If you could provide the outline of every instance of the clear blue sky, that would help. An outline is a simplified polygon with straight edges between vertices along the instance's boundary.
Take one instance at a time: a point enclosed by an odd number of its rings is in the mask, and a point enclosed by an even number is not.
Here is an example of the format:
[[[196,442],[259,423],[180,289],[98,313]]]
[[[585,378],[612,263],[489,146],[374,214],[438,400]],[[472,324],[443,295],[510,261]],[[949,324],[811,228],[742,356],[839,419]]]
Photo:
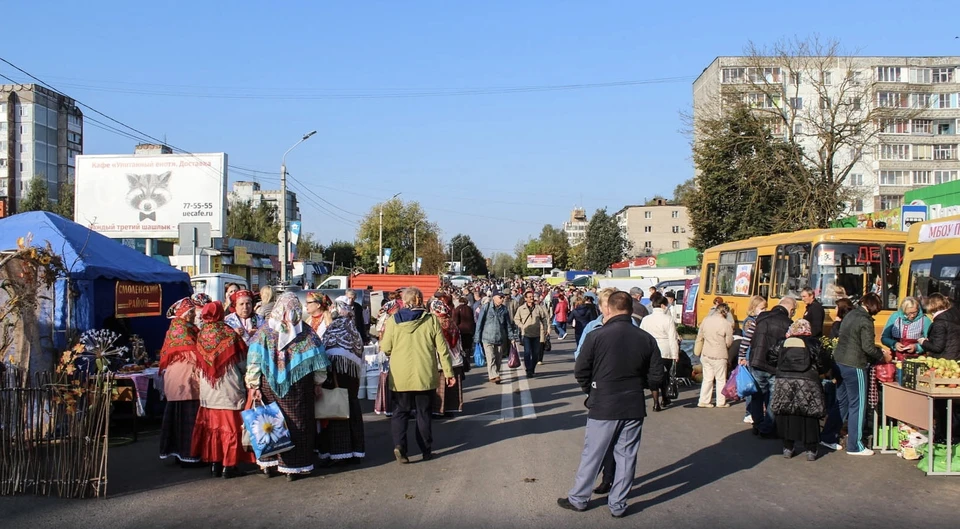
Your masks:
[[[288,170],[295,178],[347,211],[363,215],[379,200],[402,190],[404,200],[418,200],[447,239],[460,232],[469,234],[485,254],[509,250],[548,223],[560,226],[574,205],[615,210],[658,193],[666,195],[694,172],[680,114],[690,106],[693,79],[718,55],[739,55],[749,39],[763,45],[791,35],[839,38],[846,48],[870,55],[960,55],[955,2],[932,1],[912,9],[902,2],[807,2],[791,6],[758,2],[526,1],[254,2],[170,1],[148,5],[112,0],[83,3],[47,0],[41,8],[30,2],[7,2],[1,55],[79,100],[178,147],[194,152],[228,152],[230,164],[270,172],[260,182],[266,187],[277,186],[281,154],[305,132],[316,128],[320,132],[288,157]],[[311,195],[299,192],[305,228],[323,241],[354,238],[357,216],[322,212]],[[430,97],[384,97],[407,93],[655,80],[681,78],[673,82],[587,89]],[[133,141],[87,125],[85,153],[132,153]],[[0,64],[0,74],[26,79]],[[251,178],[233,172],[230,181]]]

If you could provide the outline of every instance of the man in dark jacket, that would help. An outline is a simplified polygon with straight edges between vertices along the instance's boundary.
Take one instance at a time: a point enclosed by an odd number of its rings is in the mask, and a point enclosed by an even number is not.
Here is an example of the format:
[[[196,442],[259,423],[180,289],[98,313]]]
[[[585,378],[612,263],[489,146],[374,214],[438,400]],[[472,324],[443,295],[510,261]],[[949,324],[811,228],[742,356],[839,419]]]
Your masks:
[[[659,388],[664,371],[660,352],[656,341],[651,335],[631,323],[633,300],[626,292],[616,292],[610,296],[604,308],[604,325],[584,337],[584,342],[576,362],[575,376],[582,389],[588,396],[585,404],[588,409],[584,448],[574,484],[567,497],[557,499],[558,505],[566,509],[577,511],[585,510],[604,457],[609,447],[613,447],[616,470],[612,488],[608,497],[608,505],[613,517],[622,517],[626,509],[626,499],[634,478],[641,431],[646,414],[644,387]]]
[[[825,316],[825,312],[821,303],[816,299],[814,289],[807,287],[801,290],[801,300],[805,305],[805,311],[803,319],[807,320],[810,324],[812,337],[818,339],[823,336],[823,328]]]
[[[753,421],[753,434],[766,438],[775,438],[775,426],[773,413],[769,408],[775,381],[776,361],[769,353],[784,338],[791,325],[797,302],[792,297],[784,297],[776,307],[757,316],[754,332],[751,343],[750,369],[757,382],[758,393],[752,396],[749,408]]]

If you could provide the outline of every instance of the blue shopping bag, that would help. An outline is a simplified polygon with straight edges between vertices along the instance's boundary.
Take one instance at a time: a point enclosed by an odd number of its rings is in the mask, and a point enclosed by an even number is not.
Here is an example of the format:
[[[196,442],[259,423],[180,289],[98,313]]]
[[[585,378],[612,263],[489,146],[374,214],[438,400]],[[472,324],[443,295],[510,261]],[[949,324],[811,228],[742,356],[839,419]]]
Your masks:
[[[260,400],[259,405],[255,405],[250,409],[241,412],[245,429],[249,432],[251,445],[258,460],[291,450],[294,446],[283,415],[276,402],[265,405]]]
[[[754,377],[748,368],[739,365],[736,375],[736,388],[738,396],[742,398],[758,393],[757,383]]]
[[[475,344],[474,357],[474,365],[477,367],[486,367],[486,361],[485,356],[482,345],[479,343]]]

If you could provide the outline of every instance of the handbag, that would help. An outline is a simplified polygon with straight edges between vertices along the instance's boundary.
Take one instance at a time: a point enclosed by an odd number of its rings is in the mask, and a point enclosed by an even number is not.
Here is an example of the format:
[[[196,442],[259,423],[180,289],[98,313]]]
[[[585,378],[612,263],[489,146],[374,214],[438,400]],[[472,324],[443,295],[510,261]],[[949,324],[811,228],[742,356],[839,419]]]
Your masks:
[[[679,384],[676,375],[676,361],[672,363],[670,370],[667,373],[668,379],[668,383],[666,387],[666,397],[671,400],[679,398]]]
[[[508,368],[515,369],[519,367],[521,363],[518,351],[515,345],[511,345],[508,358]]]
[[[549,334],[548,334],[545,339],[544,343],[543,344],[543,350],[548,352],[552,350],[552,346]]]
[[[476,343],[474,351],[474,364],[478,367],[486,367],[486,361],[485,356],[482,345],[480,343]]]
[[[736,370],[736,388],[737,394],[741,399],[757,393],[757,383],[750,370],[742,366],[738,366]]]
[[[888,363],[886,364],[878,364],[874,366],[876,379],[880,382],[885,382],[889,383],[894,381],[896,376],[896,365],[892,363]]]
[[[294,448],[284,417],[276,401],[265,406],[258,398],[259,405],[254,405],[251,409],[242,411],[241,415],[245,429],[249,432],[251,444],[257,459],[261,459],[291,450]]]
[[[315,418],[318,420],[322,419],[331,420],[344,420],[350,418],[349,392],[346,388],[340,388],[338,384],[336,372],[333,372],[334,388],[330,389],[320,388],[321,393],[320,398],[315,400]]]
[[[726,399],[730,401],[735,401],[740,399],[737,393],[737,376],[742,366],[738,365],[728,379],[721,392]]]

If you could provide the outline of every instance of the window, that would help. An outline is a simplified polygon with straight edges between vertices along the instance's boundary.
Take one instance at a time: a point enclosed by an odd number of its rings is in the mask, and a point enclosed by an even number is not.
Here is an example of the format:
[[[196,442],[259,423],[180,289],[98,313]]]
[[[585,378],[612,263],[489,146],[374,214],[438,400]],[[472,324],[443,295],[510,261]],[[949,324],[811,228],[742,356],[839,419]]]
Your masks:
[[[924,84],[930,84],[932,79],[932,73],[931,69],[927,68],[911,68],[909,74],[909,80],[911,83]]]
[[[956,159],[957,145],[953,144],[954,145],[934,145],[934,160],[952,160]]]
[[[648,211],[645,211],[644,213],[644,217],[645,219],[649,219],[652,218],[652,212]]]
[[[879,180],[880,185],[903,185],[906,178],[909,178],[909,172],[905,171],[891,171],[880,171],[880,176]],[[888,208],[880,208],[883,209],[890,209]]]
[[[862,99],[859,97],[854,97],[850,99],[850,104],[853,110],[861,110],[862,106]]]
[[[674,218],[679,218],[679,211],[677,210],[673,210],[671,213],[671,217]]]
[[[933,260],[914,261],[911,265],[907,288],[909,294],[924,298],[934,293],[940,293],[947,297],[955,304],[960,303],[960,280],[957,276],[957,272],[960,262],[956,254],[935,256]]]
[[[910,94],[911,105],[909,105],[913,108],[922,109],[930,108],[933,102],[933,94],[923,93]]]
[[[30,109],[31,105],[27,104],[22,104],[20,105],[19,106],[19,115],[22,117],[26,118],[30,117]]]
[[[957,100],[957,94],[939,94],[935,102],[936,103],[935,108],[945,109],[948,108],[955,108]]]
[[[820,100],[819,108],[822,110],[827,110],[831,107],[831,102],[830,98],[826,97],[821,97]]]
[[[743,68],[724,68],[722,71],[722,83],[726,84],[733,83],[742,83],[744,79],[745,69]]]
[[[858,301],[867,293],[875,293],[885,300],[887,309],[896,308],[898,284],[897,273],[903,258],[903,246],[899,245],[882,246],[870,244],[838,244],[826,243],[817,246],[815,263],[812,267],[811,282],[815,293],[819,294],[824,307],[835,307],[837,287],[841,288],[852,301]],[[881,275],[886,273],[886,283]]]
[[[680,233],[680,226],[673,226],[672,228],[672,232],[675,233]]]
[[[782,119],[778,118],[774,118],[772,119],[764,120],[764,123],[768,131],[774,136],[782,136],[783,132],[783,123]]]
[[[7,112],[7,108],[6,103],[0,102],[0,114],[4,114]]]
[[[944,123],[940,122],[942,123],[937,123],[937,135],[951,135],[950,128],[950,123]]]
[[[644,226],[644,231],[645,233],[649,233],[652,232],[652,226]]]
[[[877,82],[901,82],[901,68],[897,67],[891,67],[881,66],[877,68]]]
[[[932,120],[922,119],[916,119],[912,121],[912,132],[915,134],[932,134],[933,130],[932,125]]]
[[[756,108],[771,109],[780,107],[780,96],[776,94],[770,95],[762,93],[748,93],[743,95],[743,102],[748,106],[752,108]]]
[[[910,160],[910,145],[898,144],[900,145],[891,145],[885,144],[881,146],[881,154],[880,158],[883,160]]]
[[[757,279],[757,283],[755,293],[765,298],[769,297],[770,289],[770,284],[772,277],[772,267],[773,255],[762,255],[759,260],[759,276]]]
[[[902,207],[903,197],[899,195],[880,195],[878,198],[878,209],[883,210],[888,210]]]
[[[794,126],[794,136],[798,136],[803,134],[803,124],[801,123],[795,123]]]
[[[898,92],[878,92],[878,104],[880,107],[893,108],[905,108],[908,104],[906,95]]]
[[[896,118],[898,119],[889,119],[881,120],[880,125],[880,129],[881,133],[894,134],[908,134],[910,130],[909,122],[907,120]]]
[[[862,86],[862,72],[857,70],[848,72],[847,80],[851,86]]]
[[[953,181],[957,180],[958,176],[958,171],[939,170],[941,171],[934,171],[934,183],[939,184]]]
[[[931,171],[913,171],[913,185],[929,185],[931,182]]]
[[[650,248],[652,248],[652,242],[650,241],[645,241],[643,246],[645,249]]]
[[[796,245],[784,245],[777,248],[776,280],[775,297],[782,298],[789,295],[799,298],[800,291],[809,285],[810,267],[810,244],[798,244]]]
[[[913,160],[933,160],[933,145],[913,145]]]
[[[849,176],[850,186],[863,186],[863,174],[855,173],[857,174],[850,174]]]
[[[824,71],[822,72],[821,73],[821,82],[823,85],[827,85],[827,86],[832,84],[832,76],[830,71]]]
[[[852,202],[851,209],[855,212],[862,212],[863,210],[863,200],[861,199],[857,199]]]
[[[794,97],[789,99],[789,104],[792,109],[797,110],[803,110],[803,98],[799,97]]]
[[[741,250],[721,253],[719,257],[719,266],[717,276],[717,294],[723,294],[749,296],[757,257],[757,250]]]
[[[801,83],[801,73],[799,72],[794,72],[790,74],[791,83],[795,86],[799,86]]]
[[[949,83],[953,82],[954,74],[954,68],[934,68],[932,72],[932,83]]]
[[[672,249],[680,249],[680,241],[672,241]]]
[[[757,83],[764,82],[771,83],[781,83],[781,69],[777,67],[770,67],[768,68],[748,68],[747,73],[751,83]]]
[[[705,279],[704,292],[707,293],[713,293],[714,282],[716,274],[716,263],[709,263],[707,267],[706,280]]]

